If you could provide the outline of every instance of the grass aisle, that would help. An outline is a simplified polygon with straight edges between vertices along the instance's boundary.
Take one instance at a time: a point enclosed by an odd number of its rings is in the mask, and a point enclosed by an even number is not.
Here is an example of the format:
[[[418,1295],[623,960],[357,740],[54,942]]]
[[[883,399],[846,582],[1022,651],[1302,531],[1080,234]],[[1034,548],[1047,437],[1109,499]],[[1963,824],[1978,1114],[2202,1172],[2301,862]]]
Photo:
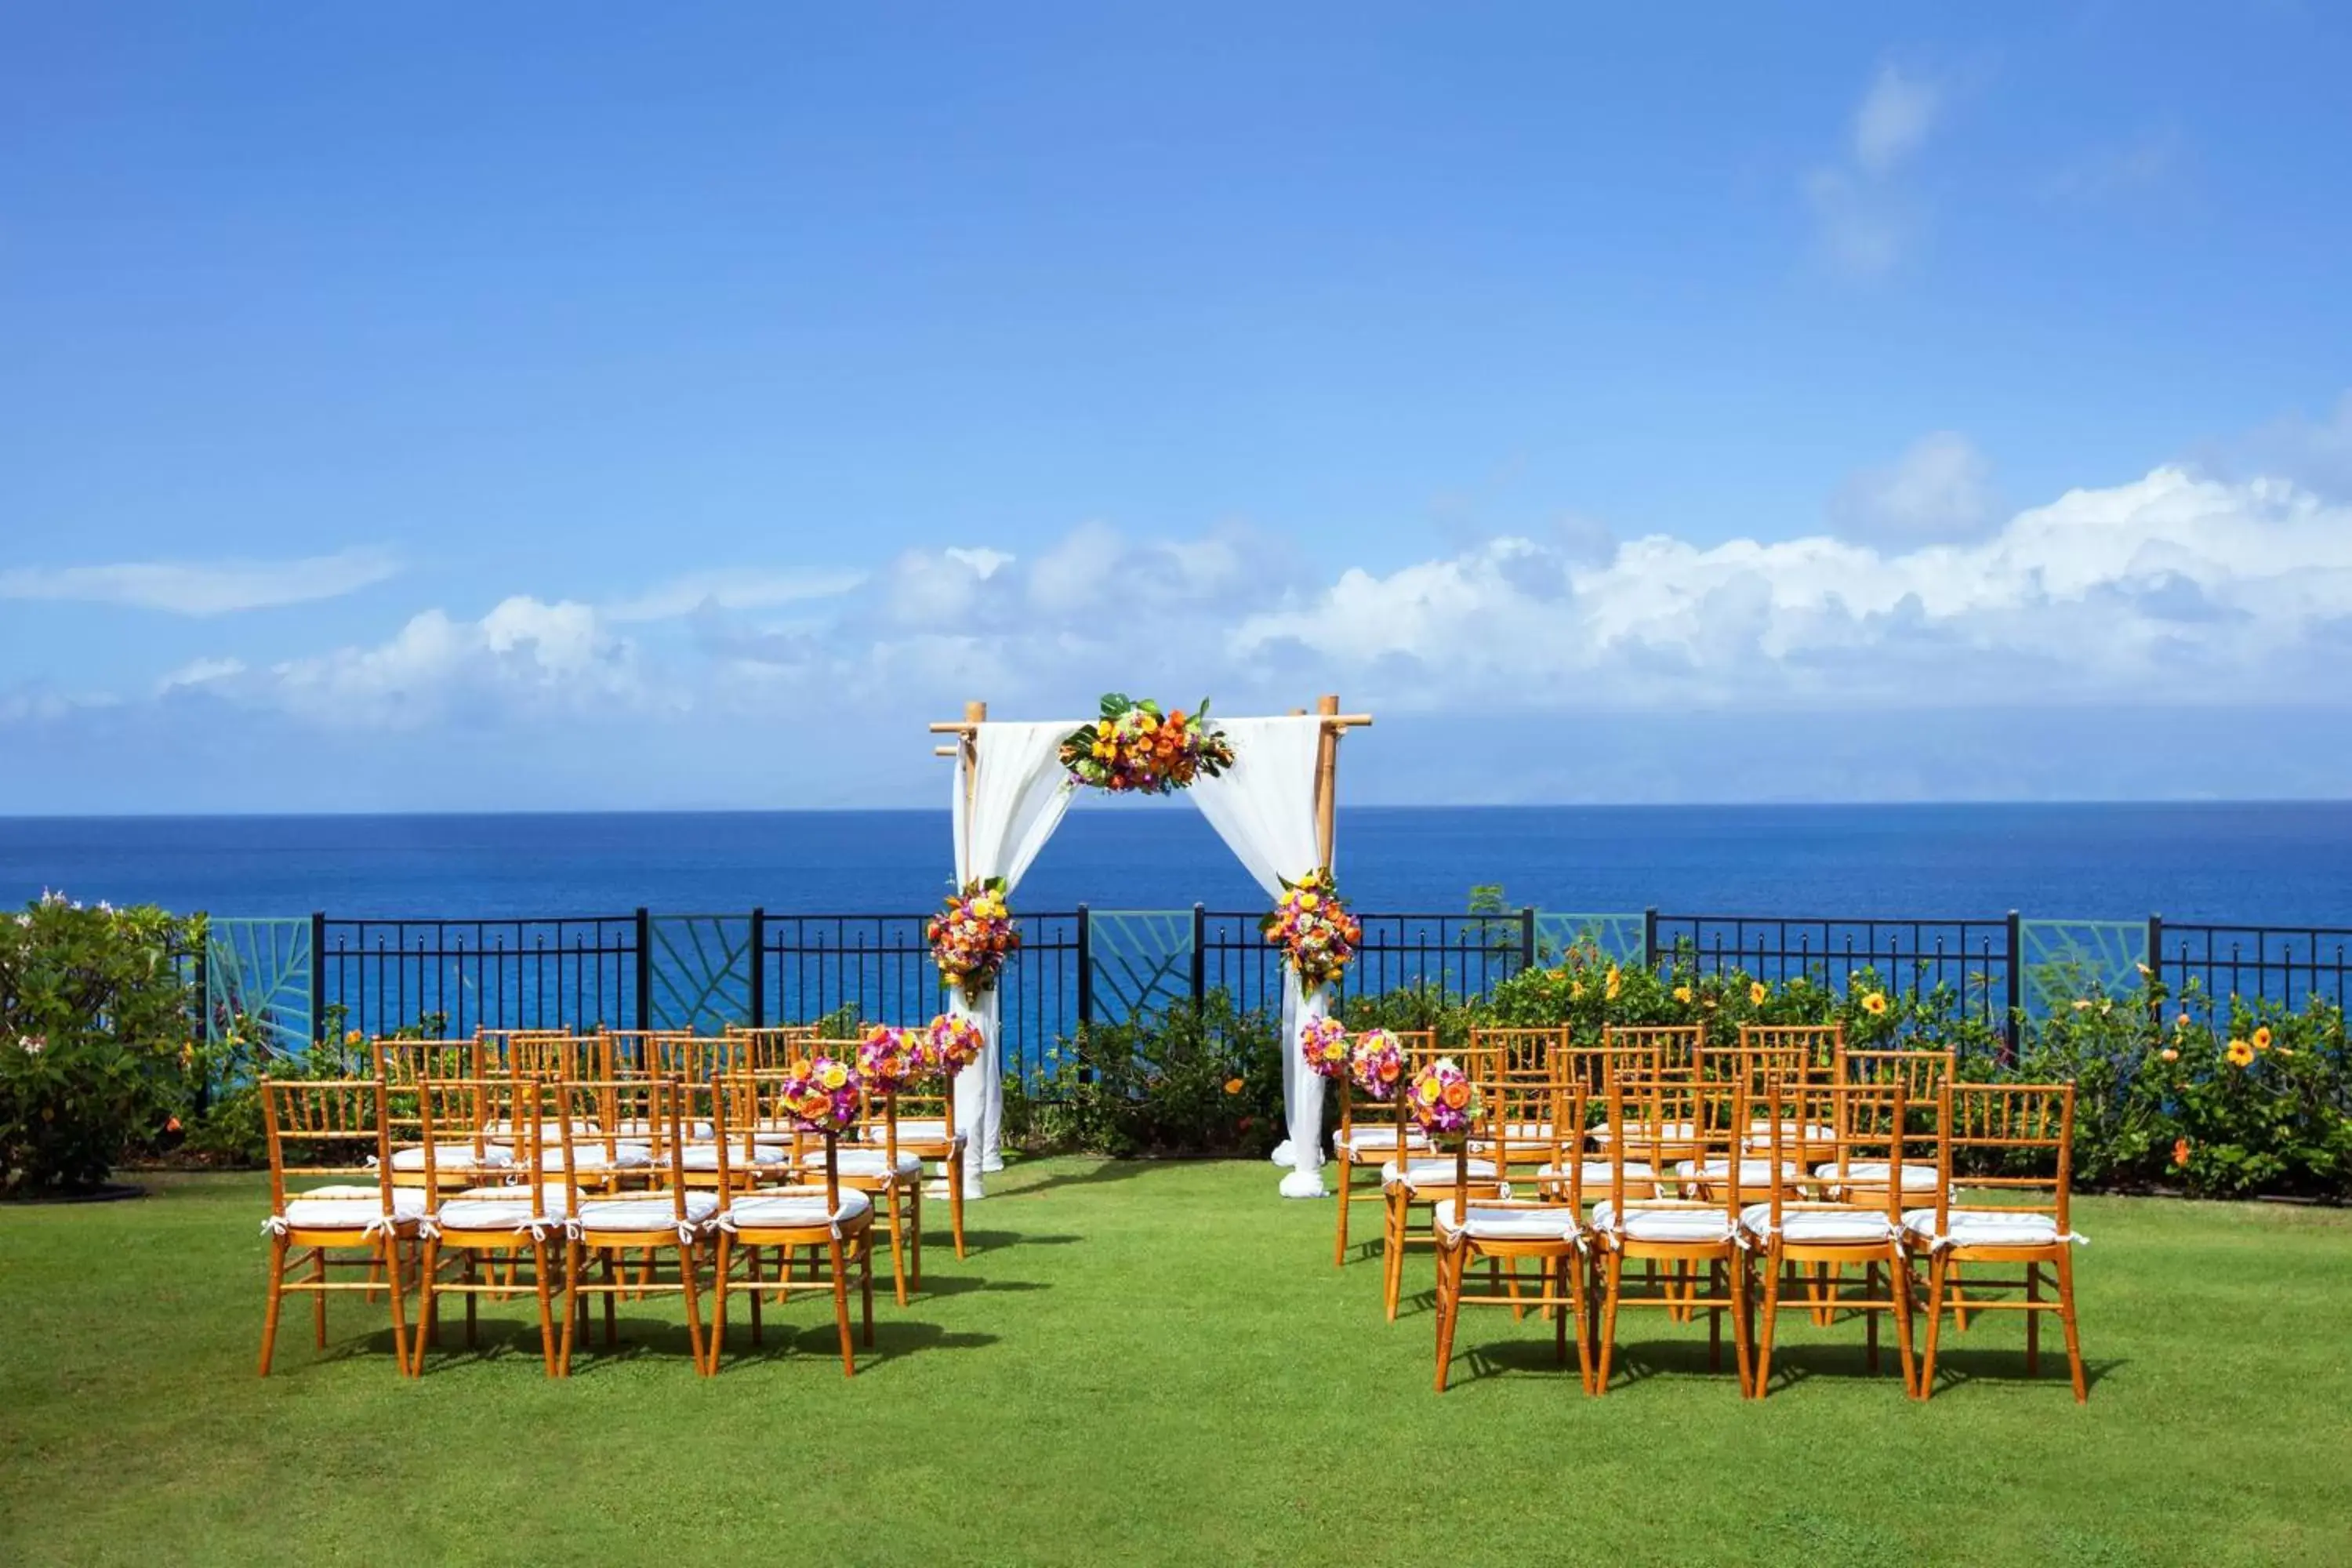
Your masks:
[[[853,1382],[839,1376],[826,1303],[814,1298],[771,1317],[768,1351],[753,1358],[739,1309],[730,1366],[714,1381],[693,1375],[676,1302],[624,1304],[624,1352],[584,1356],[571,1384],[546,1381],[520,1304],[488,1310],[485,1353],[468,1357],[453,1323],[421,1384],[395,1379],[377,1309],[334,1301],[326,1353],[312,1351],[307,1302],[289,1302],[274,1377],[253,1376],[262,1299],[261,1177],[163,1177],[141,1203],[0,1210],[0,1563],[1108,1563],[1853,1562],[2242,1563],[2352,1561],[2352,1217],[2336,1211],[2108,1199],[2080,1204],[2082,1322],[2096,1380],[2088,1407],[2073,1405],[2054,1351],[2039,1383],[2021,1381],[2021,1329],[2006,1319],[1975,1328],[1950,1358],[1970,1378],[1921,1408],[1861,1371],[1858,1325],[1824,1333],[1783,1316],[1787,1382],[1760,1406],[1705,1369],[1704,1330],[1628,1314],[1630,1362],[1647,1374],[1595,1402],[1551,1365],[1548,1332],[1492,1309],[1466,1313],[1454,1392],[1431,1394],[1433,1332],[1425,1292],[1393,1326],[1379,1320],[1377,1266],[1329,1267],[1329,1205],[1277,1201],[1270,1167],[1241,1163],[1137,1164],[1070,1159],[1019,1165],[972,1212],[973,1256],[932,1248],[930,1290],[901,1313],[877,1293],[877,1344]]]

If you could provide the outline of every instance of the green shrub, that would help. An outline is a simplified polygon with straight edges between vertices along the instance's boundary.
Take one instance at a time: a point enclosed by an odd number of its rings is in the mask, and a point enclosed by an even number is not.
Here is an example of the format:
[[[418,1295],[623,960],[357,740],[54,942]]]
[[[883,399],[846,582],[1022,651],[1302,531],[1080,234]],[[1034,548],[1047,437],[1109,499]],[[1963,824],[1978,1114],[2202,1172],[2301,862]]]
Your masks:
[[[48,892],[0,923],[0,1194],[23,1196],[85,1191],[99,1185],[127,1152],[175,1126],[196,1057],[188,991],[175,957],[189,945],[189,924],[152,908],[89,907]]]
[[[1015,1142],[1042,1150],[1086,1149],[1118,1156],[1164,1152],[1265,1154],[1283,1138],[1278,1023],[1259,1013],[1240,1013],[1223,991],[1213,991],[1199,1005],[1180,1001],[1162,1013],[1123,1023],[1093,1025],[1050,1050],[1045,1068],[1034,1084],[1007,1079],[1005,1137]]]

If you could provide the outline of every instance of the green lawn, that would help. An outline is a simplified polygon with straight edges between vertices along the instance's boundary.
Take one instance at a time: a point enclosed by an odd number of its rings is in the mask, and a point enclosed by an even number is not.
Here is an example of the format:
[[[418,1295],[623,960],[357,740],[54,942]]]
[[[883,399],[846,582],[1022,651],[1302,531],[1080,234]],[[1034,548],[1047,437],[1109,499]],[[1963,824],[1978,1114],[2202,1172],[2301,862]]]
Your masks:
[[[2013,1319],[1977,1326],[1949,1357],[1965,1378],[1923,1408],[1862,1371],[1857,1331],[1786,1330],[1788,1383],[1759,1405],[1704,1368],[1704,1331],[1628,1314],[1634,1377],[1596,1401],[1551,1366],[1548,1335],[1496,1310],[1467,1312],[1454,1392],[1431,1393],[1433,1328],[1425,1292],[1394,1325],[1380,1321],[1376,1265],[1329,1266],[1329,1205],[1278,1201],[1266,1165],[1050,1161],[1016,1167],[972,1213],[973,1256],[935,1249],[931,1291],[901,1313],[878,1298],[877,1346],[854,1382],[840,1377],[824,1302],[792,1306],[766,1356],[695,1377],[676,1303],[622,1309],[635,1350],[584,1358],[569,1384],[546,1381],[517,1308],[499,1310],[486,1354],[438,1353],[421,1383],[396,1379],[376,1310],[337,1300],[326,1353],[312,1351],[306,1302],[290,1305],[274,1377],[252,1375],[262,1299],[261,1178],[163,1177],[141,1203],[0,1210],[0,1563],[1046,1563],[1856,1562],[2243,1563],[2352,1562],[2352,1216],[2336,1211],[2109,1199],[2080,1204],[2082,1323],[2096,1381],[2087,1407],[2073,1404],[2056,1355],[2027,1384]]]

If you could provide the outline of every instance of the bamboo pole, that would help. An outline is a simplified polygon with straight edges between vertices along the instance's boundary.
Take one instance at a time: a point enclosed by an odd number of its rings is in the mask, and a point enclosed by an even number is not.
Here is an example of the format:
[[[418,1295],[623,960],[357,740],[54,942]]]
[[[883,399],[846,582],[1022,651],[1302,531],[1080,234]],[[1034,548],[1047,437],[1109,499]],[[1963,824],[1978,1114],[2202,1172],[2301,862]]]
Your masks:
[[[1315,777],[1317,834],[1319,866],[1328,872],[1332,864],[1335,831],[1337,745],[1346,725],[1333,722],[1339,718],[1339,697],[1328,694],[1318,699],[1317,710],[1324,721],[1320,727]]]

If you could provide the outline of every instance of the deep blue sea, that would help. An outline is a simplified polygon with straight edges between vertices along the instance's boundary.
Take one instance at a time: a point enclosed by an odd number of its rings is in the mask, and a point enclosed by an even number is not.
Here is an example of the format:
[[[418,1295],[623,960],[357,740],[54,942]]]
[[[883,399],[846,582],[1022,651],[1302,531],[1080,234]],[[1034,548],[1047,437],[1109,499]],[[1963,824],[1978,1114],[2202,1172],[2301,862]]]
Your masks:
[[[1363,910],[1458,911],[1474,883],[1500,884],[1509,902],[1580,914],[1661,908],[1670,912],[1981,917],[2018,909],[2031,918],[2200,920],[2352,925],[2352,803],[2252,804],[1360,808],[1341,811],[1338,853],[1343,889]],[[50,886],[79,897],[245,916],[538,916],[656,912],[926,910],[945,890],[951,850],[944,812],[776,813],[138,818],[0,818],[0,900],[15,904]],[[1189,806],[1116,805],[1074,809],[1019,892],[1029,909],[1255,908],[1262,900],[1202,820]]]

